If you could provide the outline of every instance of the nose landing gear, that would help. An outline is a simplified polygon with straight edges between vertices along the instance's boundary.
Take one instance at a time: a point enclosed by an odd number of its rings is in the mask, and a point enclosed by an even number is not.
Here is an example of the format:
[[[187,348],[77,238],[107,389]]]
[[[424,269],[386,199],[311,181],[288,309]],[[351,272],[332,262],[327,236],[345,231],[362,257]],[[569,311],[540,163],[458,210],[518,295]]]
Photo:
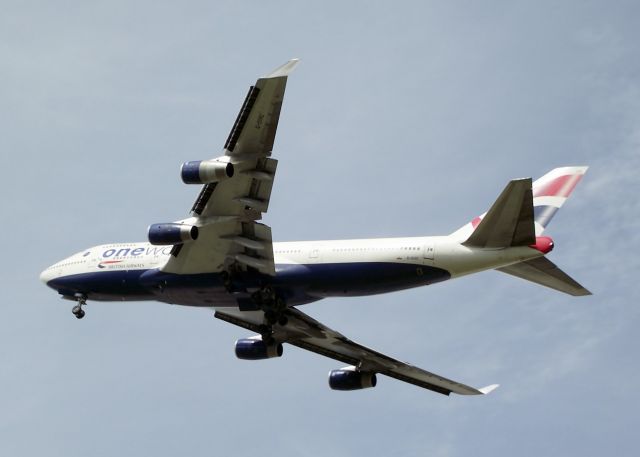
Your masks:
[[[76,304],[72,309],[72,313],[74,314],[77,319],[81,319],[85,316],[85,312],[82,308],[82,306],[86,304],[86,301],[87,297],[83,294],[77,293],[74,295],[77,302],[77,306]]]

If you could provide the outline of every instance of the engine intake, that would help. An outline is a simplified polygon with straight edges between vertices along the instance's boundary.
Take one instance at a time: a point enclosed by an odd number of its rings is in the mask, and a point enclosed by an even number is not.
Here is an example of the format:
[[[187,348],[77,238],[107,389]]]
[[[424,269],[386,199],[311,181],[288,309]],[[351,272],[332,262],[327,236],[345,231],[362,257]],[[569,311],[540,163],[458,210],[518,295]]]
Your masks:
[[[198,161],[191,161],[183,163],[181,167],[181,178],[185,184],[201,184],[218,182],[224,179],[231,178],[234,174],[234,168],[233,163],[216,160]]]
[[[329,385],[331,389],[344,391],[357,390],[366,388],[375,387],[377,382],[376,374],[372,372],[360,371],[356,370],[355,367],[346,367],[346,368],[330,371],[329,376]]]
[[[281,343],[275,342],[271,344],[267,344],[258,338],[246,338],[237,340],[235,344],[235,353],[237,358],[245,360],[259,360],[282,356],[283,352],[283,347]]]
[[[181,244],[187,241],[197,240],[198,236],[198,228],[194,226],[176,223],[162,223],[160,224],[153,224],[149,226],[148,233],[148,239],[151,244],[156,245],[170,245]]]

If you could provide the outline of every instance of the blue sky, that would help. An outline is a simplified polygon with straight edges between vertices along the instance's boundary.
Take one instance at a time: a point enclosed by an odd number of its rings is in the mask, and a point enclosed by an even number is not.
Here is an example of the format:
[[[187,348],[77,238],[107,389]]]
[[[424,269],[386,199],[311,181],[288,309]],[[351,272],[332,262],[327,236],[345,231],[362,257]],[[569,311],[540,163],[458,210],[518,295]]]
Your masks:
[[[0,19],[0,140],[3,168],[1,209],[5,216],[2,317],[0,323],[0,454],[68,456],[155,455],[362,455],[368,453],[404,456],[521,455],[637,455],[640,299],[635,282],[639,268],[640,116],[639,9],[636,2],[314,2],[3,2]],[[363,344],[470,385],[502,384],[487,398],[444,397],[382,376],[377,388],[348,394],[329,390],[325,374],[341,364],[287,345],[282,359],[251,363],[234,359],[233,342],[247,332],[214,319],[211,312],[150,302],[89,304],[84,321],[72,317],[69,305],[37,281],[41,269],[88,246],[105,242],[144,240],[148,224],[184,218],[198,191],[181,183],[177,172],[181,162],[218,156],[250,83],[294,56],[304,60],[289,80],[274,153],[280,161],[267,222],[277,240],[291,240],[447,234],[485,210],[512,177],[539,176],[559,165],[590,165],[590,170],[548,230],[557,245],[550,258],[595,293],[578,300],[493,271],[443,284],[377,297],[328,300],[304,307],[304,311]]]

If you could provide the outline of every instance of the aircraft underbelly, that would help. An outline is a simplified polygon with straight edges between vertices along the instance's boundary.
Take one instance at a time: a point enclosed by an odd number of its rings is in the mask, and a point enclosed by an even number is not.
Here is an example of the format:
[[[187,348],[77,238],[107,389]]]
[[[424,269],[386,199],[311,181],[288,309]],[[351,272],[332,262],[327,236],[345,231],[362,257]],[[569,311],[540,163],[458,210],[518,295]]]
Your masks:
[[[445,270],[435,267],[418,264],[383,262],[351,262],[349,263],[322,263],[302,265],[289,265],[282,270],[277,269],[276,282],[304,288],[309,295],[319,297],[342,296],[356,296],[371,295],[405,289],[439,282],[450,278],[450,274]]]
[[[85,295],[91,300],[102,301],[137,301],[152,300],[156,297],[147,289],[140,284],[140,277],[147,270],[120,270],[116,271],[105,271],[81,273],[58,277],[48,283],[48,285],[58,291],[61,295],[71,297],[78,293]]]
[[[231,293],[227,289],[223,275],[219,273],[181,274],[166,273],[157,269],[137,270],[103,271],[66,276],[57,279],[49,285],[63,295],[72,296],[76,293],[86,294],[90,300],[109,301],[123,301],[156,300],[167,303],[203,307],[235,307],[244,301],[251,300],[251,293],[265,285],[272,285],[283,297],[289,306],[293,306],[308,303],[330,296],[363,296],[395,291],[439,282],[451,278],[449,272],[440,268],[418,264],[386,262],[350,262],[346,263],[283,264],[276,265],[276,276],[272,277],[255,272],[241,272],[232,276]]]

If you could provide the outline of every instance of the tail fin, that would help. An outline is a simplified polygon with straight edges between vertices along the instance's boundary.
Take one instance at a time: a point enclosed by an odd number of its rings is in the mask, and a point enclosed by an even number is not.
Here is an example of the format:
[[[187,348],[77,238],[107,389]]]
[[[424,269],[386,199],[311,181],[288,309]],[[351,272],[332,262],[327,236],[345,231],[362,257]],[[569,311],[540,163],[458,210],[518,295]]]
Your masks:
[[[534,227],[534,213],[532,203],[532,183],[531,178],[511,180],[498,198],[463,245],[484,248],[504,248],[512,246],[528,246],[536,243]]]
[[[562,206],[589,167],[565,167],[554,169],[532,184],[531,178],[512,180],[487,212],[452,234],[466,240],[461,244],[482,248],[507,248],[513,246],[530,246],[536,243],[536,237],[540,236],[558,209]],[[590,295],[590,292],[561,270],[544,256],[541,256],[496,269],[500,271],[574,296]]]
[[[565,202],[589,167],[586,166],[573,166],[553,169],[542,177],[532,183],[533,209],[533,217],[535,224],[535,236],[540,236],[543,232],[553,217]],[[466,224],[450,235],[462,241],[469,239],[489,212],[477,217],[470,222]]]
[[[566,201],[589,167],[586,166],[568,167],[556,168],[534,182],[532,190],[533,194],[534,218],[535,222],[536,236],[541,235],[553,217]]]

